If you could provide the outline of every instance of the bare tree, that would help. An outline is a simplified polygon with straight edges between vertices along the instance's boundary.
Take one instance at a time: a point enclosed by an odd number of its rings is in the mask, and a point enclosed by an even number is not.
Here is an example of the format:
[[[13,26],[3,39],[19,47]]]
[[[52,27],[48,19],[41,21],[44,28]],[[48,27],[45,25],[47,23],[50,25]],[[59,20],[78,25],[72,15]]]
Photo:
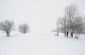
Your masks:
[[[77,17],[76,18],[72,23],[71,27],[73,30],[73,31],[78,33],[79,34],[83,33],[84,24],[82,20],[82,17],[79,16]]]
[[[71,37],[73,37],[73,32],[71,27],[73,24],[72,25],[74,18],[75,20],[76,15],[77,17],[78,15],[77,7],[75,5],[71,4],[71,5],[66,7],[65,12],[65,16],[67,20],[67,25],[69,29],[68,30],[70,33]]]
[[[26,24],[21,24],[23,25],[19,25],[19,31],[23,33],[27,33],[28,30],[29,32],[29,26]]]
[[[5,31],[8,37],[9,35],[10,37],[10,33],[14,27],[14,22],[9,20],[6,20],[0,23],[0,30]]]
[[[59,36],[59,18],[61,17],[57,18],[57,36]]]
[[[61,29],[61,33],[62,31],[67,38],[68,36],[68,24],[67,26],[68,22],[68,21],[66,17],[62,17],[64,18],[60,18],[60,23],[58,23],[62,26],[60,27]]]
[[[67,37],[69,32],[70,34],[70,36],[73,37],[73,34],[76,32],[81,33],[83,28],[83,26],[82,17],[80,16],[79,15],[78,11],[77,6],[76,6],[72,4],[72,5],[66,7],[65,12],[65,14],[61,22],[62,24],[62,31],[63,29],[65,34],[66,33]]]

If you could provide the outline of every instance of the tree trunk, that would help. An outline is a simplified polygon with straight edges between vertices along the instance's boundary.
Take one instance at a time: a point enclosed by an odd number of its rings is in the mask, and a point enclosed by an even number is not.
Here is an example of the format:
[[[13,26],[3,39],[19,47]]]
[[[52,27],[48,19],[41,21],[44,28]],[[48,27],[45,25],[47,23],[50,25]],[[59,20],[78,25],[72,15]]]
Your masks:
[[[10,32],[6,32],[8,37],[9,35],[10,37]]]
[[[75,37],[77,38],[75,39],[78,39],[80,34],[78,32]]]
[[[57,36],[59,36],[59,28],[58,19],[57,22]]]
[[[73,32],[71,32],[71,36],[73,39]]]
[[[57,36],[59,36],[59,32],[57,27]]]
[[[57,36],[59,36],[59,33],[57,33]]]
[[[66,33],[64,33],[64,36],[66,36]]]
[[[68,37],[68,32],[67,30],[66,36]]]

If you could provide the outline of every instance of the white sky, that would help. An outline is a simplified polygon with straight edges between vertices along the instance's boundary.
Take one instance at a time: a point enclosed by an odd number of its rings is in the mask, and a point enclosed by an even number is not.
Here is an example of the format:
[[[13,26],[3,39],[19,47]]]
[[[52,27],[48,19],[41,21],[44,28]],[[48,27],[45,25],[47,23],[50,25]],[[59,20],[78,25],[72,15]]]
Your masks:
[[[64,8],[72,3],[76,4],[79,8],[82,8],[80,9],[82,14],[85,14],[85,10],[84,6],[85,0],[0,0],[0,20],[9,19],[16,21],[15,22],[15,24],[26,23],[28,23],[30,27],[32,33],[33,32],[50,32],[54,29],[56,28],[56,21],[58,17],[63,16]]]

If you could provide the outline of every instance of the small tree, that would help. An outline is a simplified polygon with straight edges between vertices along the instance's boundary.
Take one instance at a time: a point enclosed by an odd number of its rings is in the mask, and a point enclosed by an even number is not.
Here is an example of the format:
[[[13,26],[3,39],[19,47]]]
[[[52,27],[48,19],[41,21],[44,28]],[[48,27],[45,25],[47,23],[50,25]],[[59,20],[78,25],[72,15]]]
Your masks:
[[[26,24],[21,24],[23,25],[19,25],[19,31],[23,33],[27,33],[27,32],[29,28],[30,27]]]
[[[9,20],[6,20],[0,23],[0,30],[5,31],[8,37],[9,35],[10,37],[10,33],[14,27],[14,22]]]

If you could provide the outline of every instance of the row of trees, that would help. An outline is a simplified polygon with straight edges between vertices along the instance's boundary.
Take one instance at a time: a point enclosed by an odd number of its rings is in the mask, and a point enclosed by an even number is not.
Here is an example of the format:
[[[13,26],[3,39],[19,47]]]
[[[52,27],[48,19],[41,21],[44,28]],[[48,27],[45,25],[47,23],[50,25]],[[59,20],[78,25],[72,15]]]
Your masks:
[[[66,7],[65,10],[64,16],[62,18],[60,18],[57,21],[60,21],[56,23],[60,24],[61,30],[65,34],[66,37],[68,37],[69,33],[71,37],[74,37],[74,34],[79,35],[84,32],[84,23],[82,19],[84,18],[79,14],[77,6],[72,4]],[[79,36],[75,36],[78,39]],[[57,30],[58,30],[58,26],[57,26]],[[58,31],[57,32],[58,32]],[[58,33],[57,33],[58,34]]]
[[[8,36],[10,36],[10,32],[13,30],[15,26],[14,27],[14,22],[9,20],[4,20],[6,21],[0,22],[0,30],[4,31],[7,35]],[[27,33],[29,30],[29,26],[26,24],[23,24],[19,25],[19,31],[23,33]]]

